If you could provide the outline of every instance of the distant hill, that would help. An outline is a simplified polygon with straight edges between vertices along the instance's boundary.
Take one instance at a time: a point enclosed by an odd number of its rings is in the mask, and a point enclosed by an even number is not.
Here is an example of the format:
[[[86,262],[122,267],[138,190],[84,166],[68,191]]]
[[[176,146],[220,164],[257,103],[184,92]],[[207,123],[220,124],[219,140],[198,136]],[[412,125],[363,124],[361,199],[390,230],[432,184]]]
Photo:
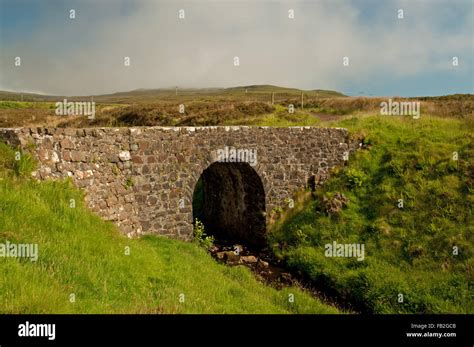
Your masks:
[[[318,89],[314,90],[305,90],[294,88],[290,88],[271,85],[249,85],[247,86],[241,86],[228,88],[224,89],[225,92],[229,92],[231,93],[238,92],[265,93],[269,93],[273,92],[278,93],[292,93],[299,94],[302,92],[307,95],[316,96],[346,96],[339,92],[335,91]]]
[[[51,96],[39,94],[22,92],[21,92],[0,91],[0,100],[17,101],[50,101],[57,100],[61,97],[59,96]]]
[[[160,101],[178,102],[191,100],[196,101],[223,101],[231,99],[235,101],[261,101],[266,102],[271,99],[272,93],[275,93],[275,100],[290,99],[295,99],[300,97],[303,92],[306,98],[323,98],[346,97],[348,96],[336,91],[320,89],[306,90],[270,85],[248,85],[226,88],[178,88],[176,93],[176,87],[168,88],[146,89],[142,88],[129,91],[118,92],[109,94],[93,95],[94,101],[101,103],[121,103],[125,104],[140,103],[146,103]],[[0,101],[51,102],[56,102],[65,98],[72,101],[83,101],[93,96],[73,96],[47,95],[35,93],[22,92],[0,91]],[[414,99],[422,101],[455,101],[472,100],[474,94],[451,94],[453,95],[435,96],[425,96],[411,97],[406,99]],[[370,99],[374,99],[378,97],[370,97]],[[363,96],[358,97],[367,98]]]
[[[281,97],[298,97],[302,92],[308,97],[341,97],[345,95],[336,91],[324,90],[305,90],[269,85],[250,85],[227,88],[178,88],[176,94],[176,88],[140,89],[109,94],[94,95],[94,101],[106,103],[137,103],[161,100],[175,101],[178,99],[193,97],[212,98],[225,98],[230,97],[238,99],[255,96],[259,98],[264,94],[268,98],[273,92]],[[71,101],[78,100],[82,100],[93,96],[70,96],[46,95],[31,93],[0,91],[0,100],[19,101],[57,101],[66,98]]]

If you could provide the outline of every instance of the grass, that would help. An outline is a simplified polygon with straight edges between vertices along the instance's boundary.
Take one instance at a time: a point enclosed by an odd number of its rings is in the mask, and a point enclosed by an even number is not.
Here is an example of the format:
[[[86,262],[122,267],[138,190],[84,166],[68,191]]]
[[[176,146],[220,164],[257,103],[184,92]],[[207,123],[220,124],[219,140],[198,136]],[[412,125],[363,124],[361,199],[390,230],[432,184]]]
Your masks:
[[[114,225],[103,221],[85,208],[82,193],[73,187],[71,181],[56,181],[38,182],[27,177],[34,167],[31,158],[25,154],[20,157],[20,164],[15,164],[15,151],[0,143],[0,243],[37,243],[39,248],[39,258],[35,263],[25,258],[0,258],[0,313],[7,313],[338,313],[337,309],[325,304],[296,288],[278,290],[264,285],[256,280],[248,268],[240,267],[229,267],[216,263],[207,252],[196,244],[152,236],[131,240],[121,235]],[[295,296],[294,304],[288,301],[290,293]],[[70,302],[71,294],[75,294],[75,302]],[[71,199],[75,200],[75,207],[71,208]]]
[[[49,109],[55,110],[55,105],[54,103],[46,102],[34,102],[12,101],[0,101],[0,109],[31,109],[33,108],[50,110]]]
[[[91,96],[76,97],[52,96],[6,92],[0,91],[0,127],[91,127],[162,126],[199,126],[232,125],[274,126],[278,127],[297,126],[311,126],[318,125],[320,121],[340,118],[340,116],[363,115],[379,113],[381,102],[386,102],[389,98],[373,97],[349,97],[335,91],[317,90],[304,91],[297,89],[266,85],[255,85],[232,88],[178,89],[178,95],[175,89],[143,89],[106,95],[93,96],[96,103],[96,117],[92,121],[83,116],[74,116],[60,117],[55,115],[55,103],[66,98],[69,101],[89,101]],[[473,121],[474,117],[474,96],[470,94],[456,94],[438,97],[391,98],[395,101],[420,101],[422,113],[444,118],[460,118]],[[295,112],[290,114],[287,107],[294,104]],[[301,96],[303,92],[305,109],[301,110]],[[180,112],[181,105],[185,106]]]
[[[409,118],[371,116],[342,120],[335,125],[348,128],[355,137],[363,138],[366,148],[352,156],[348,166],[334,171],[331,179],[315,192],[313,199],[303,205],[302,211],[275,225],[271,237],[274,252],[292,269],[301,273],[309,280],[329,294],[347,303],[358,311],[374,313],[474,313],[471,283],[474,279],[474,225],[472,217],[474,172],[473,122],[425,117],[419,120]],[[360,243],[365,245],[366,254],[364,262],[351,258],[332,258],[324,256],[324,245],[334,241],[341,243]],[[326,205],[337,193],[343,193],[350,201],[339,213],[327,213]],[[399,198],[404,200],[404,208],[398,208]],[[458,153],[458,160],[453,160],[454,151]],[[453,254],[454,246],[458,247],[458,255]],[[403,294],[403,302],[398,302],[399,294]]]

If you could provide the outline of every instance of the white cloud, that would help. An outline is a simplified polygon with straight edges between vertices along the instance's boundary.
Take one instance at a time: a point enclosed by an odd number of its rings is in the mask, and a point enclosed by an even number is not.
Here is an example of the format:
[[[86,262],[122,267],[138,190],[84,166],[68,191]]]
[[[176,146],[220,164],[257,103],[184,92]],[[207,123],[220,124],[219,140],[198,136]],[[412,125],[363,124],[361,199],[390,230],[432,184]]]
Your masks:
[[[347,2],[282,3],[278,2],[190,2],[183,4],[171,2],[141,1],[130,16],[106,16],[102,21],[84,19],[92,9],[77,9],[78,17],[74,24],[57,16],[65,12],[58,9],[50,11],[51,21],[46,20],[42,29],[33,34],[28,40],[7,46],[1,56],[1,86],[7,89],[40,91],[51,94],[80,95],[104,93],[141,88],[153,88],[174,86],[205,87],[256,84],[273,84],[306,88],[343,89],[346,81],[356,81],[362,85],[371,79],[392,74],[400,77],[447,69],[452,55],[471,55],[463,60],[472,62],[472,25],[465,25],[454,33],[437,29],[442,16],[436,6],[428,6],[421,1],[413,2],[400,1],[385,9],[370,23],[363,21],[363,9]],[[402,22],[396,20],[396,8],[404,8],[406,19]],[[22,69],[12,67],[13,57],[18,55],[22,57]],[[186,12],[186,20],[179,20],[177,11],[182,7]],[[342,56],[350,57],[350,67],[342,67]],[[132,65],[123,67],[123,56],[130,56]],[[295,9],[295,20],[288,19],[288,8]],[[233,67],[233,56],[239,56],[241,65]],[[101,7],[101,11],[115,11],[114,7]]]

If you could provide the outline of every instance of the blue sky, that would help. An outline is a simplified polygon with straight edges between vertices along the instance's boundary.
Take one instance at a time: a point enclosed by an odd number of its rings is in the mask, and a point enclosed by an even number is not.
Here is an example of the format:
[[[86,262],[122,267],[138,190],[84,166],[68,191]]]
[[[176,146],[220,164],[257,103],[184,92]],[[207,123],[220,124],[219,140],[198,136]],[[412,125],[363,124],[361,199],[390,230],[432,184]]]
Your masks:
[[[323,1],[213,1],[105,0],[101,1],[37,0],[0,0],[0,89],[63,95],[84,95],[115,92],[140,88],[181,87],[225,87],[254,84],[271,84],[308,89],[333,89],[352,95],[406,96],[474,93],[474,0],[425,0],[351,1],[347,0]],[[178,19],[178,9],[185,9],[186,19]],[[69,9],[76,9],[76,20],[69,19]],[[295,19],[288,19],[288,9],[295,9]],[[397,9],[403,9],[405,19],[397,19]],[[452,66],[452,56],[459,57],[459,67]],[[23,61],[20,67],[13,66],[17,56]],[[131,65],[127,67],[123,64],[124,57],[130,57]],[[349,66],[342,66],[343,56],[349,57]],[[234,66],[234,57],[239,57],[240,66]]]

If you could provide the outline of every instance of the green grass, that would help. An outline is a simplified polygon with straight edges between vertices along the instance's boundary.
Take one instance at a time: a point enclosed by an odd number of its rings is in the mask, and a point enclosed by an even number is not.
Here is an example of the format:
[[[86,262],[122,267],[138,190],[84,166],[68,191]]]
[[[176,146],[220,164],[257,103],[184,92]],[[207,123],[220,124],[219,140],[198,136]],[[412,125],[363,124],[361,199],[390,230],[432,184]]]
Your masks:
[[[0,101],[0,109],[29,109],[33,108],[44,109],[55,109],[55,103],[45,102],[35,102],[13,101]]]
[[[216,263],[207,252],[196,244],[150,236],[131,240],[120,234],[114,225],[103,221],[84,207],[82,193],[73,187],[71,181],[39,182],[27,178],[33,168],[31,158],[25,154],[20,157],[21,164],[15,164],[15,151],[0,143],[0,243],[37,243],[39,248],[39,257],[36,263],[24,258],[0,258],[0,313],[337,313],[338,310],[325,304],[296,288],[278,290],[264,285],[256,280],[248,268],[240,267],[229,267]],[[289,294],[295,295],[294,303],[289,303]],[[70,294],[75,294],[75,303],[70,302]],[[184,294],[184,302],[180,302],[180,294]],[[71,199],[75,201],[76,206],[72,208]],[[23,167],[19,172],[16,166]]]
[[[361,150],[350,158],[349,166],[333,171],[333,177],[315,192],[313,200],[303,206],[303,211],[276,225],[271,235],[274,252],[294,270],[298,271],[327,292],[363,312],[382,313],[474,313],[474,305],[471,288],[474,278],[474,224],[472,215],[474,170],[473,122],[424,117],[418,121],[410,118],[370,116],[372,117],[346,119],[335,125],[348,128],[354,136],[363,137],[368,149]],[[341,243],[361,243],[365,245],[365,261],[343,258],[324,257],[324,245],[334,241]],[[324,208],[324,197],[331,198],[338,191],[350,199],[348,205],[339,213],[328,215]],[[398,199],[404,199],[404,208],[398,208]],[[398,302],[398,294],[404,294],[403,304]],[[453,246],[458,246],[459,254],[453,255]],[[458,161],[453,160],[453,152],[458,152]]]

